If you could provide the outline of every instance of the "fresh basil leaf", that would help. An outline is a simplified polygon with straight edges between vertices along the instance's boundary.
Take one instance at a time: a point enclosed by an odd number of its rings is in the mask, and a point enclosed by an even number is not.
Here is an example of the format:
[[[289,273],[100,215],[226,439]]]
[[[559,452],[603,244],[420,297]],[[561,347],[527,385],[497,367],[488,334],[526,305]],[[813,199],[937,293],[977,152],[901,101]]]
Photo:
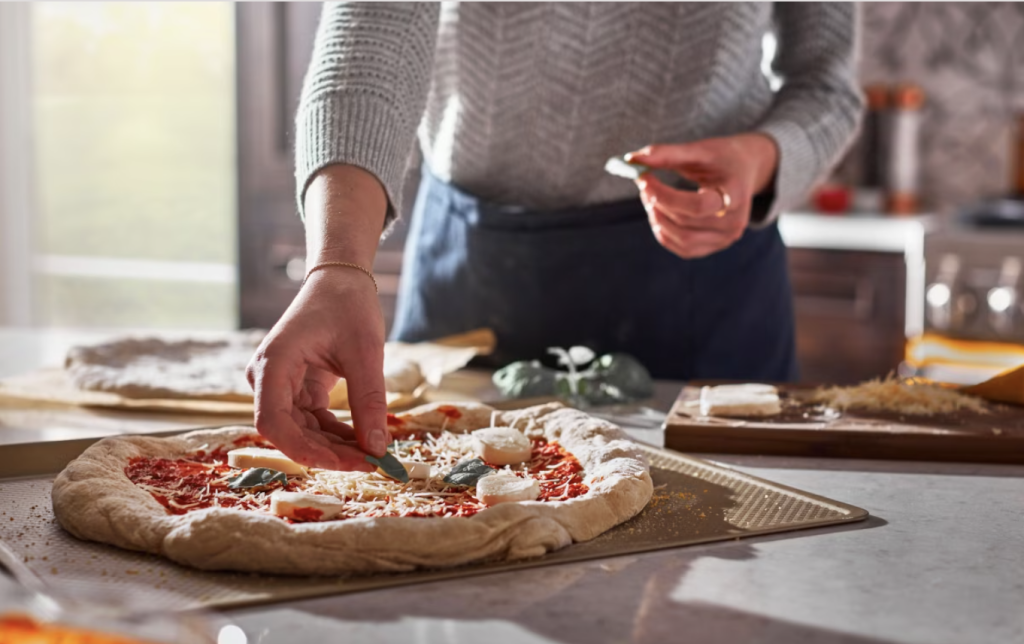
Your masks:
[[[582,366],[594,360],[596,356],[594,351],[584,346],[573,346],[569,348],[568,353],[570,359],[575,366]]]
[[[494,373],[493,380],[494,384],[504,396],[512,398],[520,398],[546,396],[552,395],[555,389],[556,370],[542,365],[538,360],[514,362]]]
[[[613,157],[608,159],[604,167],[605,171],[612,175],[632,180],[637,180],[645,173],[650,171],[650,167],[637,163],[627,162],[623,157]]]
[[[379,467],[386,475],[403,483],[407,483],[409,480],[408,472],[399,460],[390,452],[386,452],[382,457],[374,457],[368,454],[365,458],[366,461]]]
[[[282,485],[287,483],[287,476],[282,472],[267,468],[252,468],[234,478],[229,480],[228,485],[229,489],[243,489],[265,487],[270,485],[276,481],[281,483]]]
[[[559,365],[568,368],[574,367],[571,357],[568,351],[560,347],[549,347],[546,352],[558,357],[557,361]]]
[[[449,484],[474,487],[479,479],[497,470],[488,466],[479,458],[475,458],[470,460],[459,462],[444,479],[444,482]]]

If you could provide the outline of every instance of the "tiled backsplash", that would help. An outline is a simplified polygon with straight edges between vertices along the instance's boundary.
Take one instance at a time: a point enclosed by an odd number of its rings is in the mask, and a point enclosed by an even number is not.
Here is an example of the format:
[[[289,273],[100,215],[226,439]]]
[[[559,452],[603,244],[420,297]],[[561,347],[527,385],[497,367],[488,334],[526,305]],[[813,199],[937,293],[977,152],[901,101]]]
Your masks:
[[[923,88],[927,98],[920,137],[922,194],[927,207],[945,213],[980,198],[1006,193],[1011,183],[1011,153],[1017,114],[1024,114],[1024,3],[922,3],[863,3],[863,36],[861,77],[864,84],[879,82],[914,82]]]

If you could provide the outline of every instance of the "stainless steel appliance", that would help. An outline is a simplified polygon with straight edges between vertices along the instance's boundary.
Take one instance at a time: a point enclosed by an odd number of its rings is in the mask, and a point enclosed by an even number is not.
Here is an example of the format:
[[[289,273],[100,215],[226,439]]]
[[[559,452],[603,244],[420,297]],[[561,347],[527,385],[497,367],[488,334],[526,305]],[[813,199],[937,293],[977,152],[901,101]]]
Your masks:
[[[1024,225],[1015,225],[1012,218],[993,216],[992,209],[997,202],[970,207],[951,227],[926,238],[925,334],[909,346],[907,361],[924,375],[946,381],[967,383],[977,381],[1004,369],[1024,363]]]

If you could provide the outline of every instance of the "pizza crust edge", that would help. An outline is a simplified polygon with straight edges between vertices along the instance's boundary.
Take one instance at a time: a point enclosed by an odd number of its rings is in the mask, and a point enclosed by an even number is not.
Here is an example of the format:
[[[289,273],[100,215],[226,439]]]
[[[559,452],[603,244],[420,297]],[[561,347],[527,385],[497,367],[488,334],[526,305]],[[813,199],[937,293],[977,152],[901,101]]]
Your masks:
[[[54,512],[61,525],[76,537],[158,554],[193,568],[300,575],[331,575],[457,566],[480,561],[505,561],[538,556],[596,536],[640,513],[654,494],[646,457],[618,426],[556,403],[497,414],[497,425],[513,424],[531,435],[541,435],[557,441],[583,464],[587,494],[566,501],[501,504],[464,519],[387,517],[330,522],[289,524],[275,517],[219,507],[182,515],[168,515],[149,493],[130,482],[123,472],[128,457],[140,455],[174,458],[205,444],[214,447],[255,431],[250,427],[203,430],[167,439],[132,436],[111,437],[94,444],[64,469],[54,482],[52,495]],[[466,431],[490,425],[492,409],[484,405],[434,403],[398,415],[405,423],[404,429],[441,429]],[[454,421],[440,409],[456,408],[462,416]]]

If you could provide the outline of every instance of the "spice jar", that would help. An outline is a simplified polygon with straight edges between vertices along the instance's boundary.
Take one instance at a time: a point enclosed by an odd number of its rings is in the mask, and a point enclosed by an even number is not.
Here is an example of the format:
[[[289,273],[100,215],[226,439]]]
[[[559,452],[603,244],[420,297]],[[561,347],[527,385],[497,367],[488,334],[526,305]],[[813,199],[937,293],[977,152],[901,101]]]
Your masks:
[[[923,89],[910,83],[898,85],[892,92],[892,107],[890,114],[888,132],[888,157],[885,166],[886,211],[896,215],[906,215],[918,212],[920,205],[919,183],[920,163],[919,138],[920,134],[921,112],[925,98]]]

